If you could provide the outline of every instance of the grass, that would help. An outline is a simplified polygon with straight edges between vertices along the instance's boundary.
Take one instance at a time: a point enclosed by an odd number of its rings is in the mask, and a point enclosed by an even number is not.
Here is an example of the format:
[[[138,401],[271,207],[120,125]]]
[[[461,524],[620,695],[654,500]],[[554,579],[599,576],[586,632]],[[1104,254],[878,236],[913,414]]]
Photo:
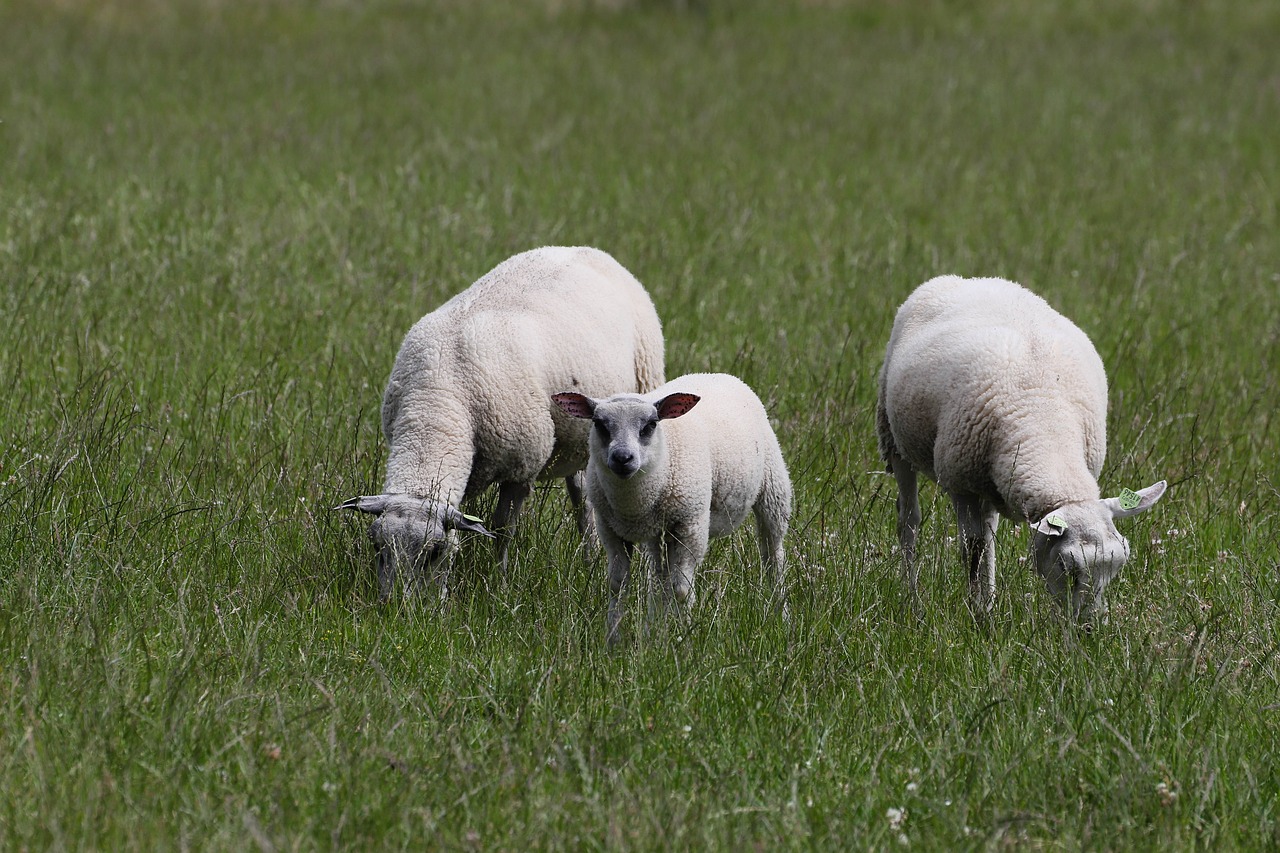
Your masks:
[[[15,1],[0,6],[0,314],[8,327],[0,379],[0,847],[33,848],[831,848],[1268,849],[1280,843],[1278,658],[1280,432],[1272,422],[1280,370],[1280,18],[1269,3],[755,2],[275,2]],[[715,545],[703,569],[696,619],[605,651],[603,566],[580,559],[562,488],[540,490],[507,578],[494,575],[487,545],[463,548],[464,585],[445,608],[378,603],[363,522],[325,509],[381,483],[380,393],[401,337],[414,320],[512,253],[544,243],[600,245],[648,285],[666,327],[669,375],[708,369],[739,373],[769,404],[796,484],[790,629],[772,619],[750,532]],[[925,487],[921,619],[905,610],[894,551],[892,479],[881,474],[872,432],[876,374],[895,306],[919,283],[940,272],[1011,277],[1035,288],[1090,333],[1110,370],[1112,406],[1105,492],[1166,478],[1174,485],[1158,510],[1127,525],[1135,554],[1110,593],[1111,621],[1090,637],[1066,629],[1024,559],[1026,532],[1002,531],[997,615],[986,630],[969,619],[948,506]]]

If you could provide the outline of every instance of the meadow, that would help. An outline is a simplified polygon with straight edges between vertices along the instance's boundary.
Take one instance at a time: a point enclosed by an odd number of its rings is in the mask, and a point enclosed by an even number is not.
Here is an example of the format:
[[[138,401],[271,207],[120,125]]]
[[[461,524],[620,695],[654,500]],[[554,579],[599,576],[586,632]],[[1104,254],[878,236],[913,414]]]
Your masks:
[[[1280,835],[1280,384],[1280,7],[1264,1],[620,0],[267,0],[8,0],[0,4],[0,814],[0,849],[1276,849]],[[740,374],[768,404],[797,490],[789,547],[791,625],[773,616],[750,528],[711,549],[693,619],[604,648],[604,562],[582,559],[562,484],[538,490],[504,577],[485,542],[464,542],[449,603],[379,602],[365,520],[328,508],[382,485],[381,393],[402,336],[415,320],[513,253],[544,244],[591,244],[611,252],[646,285],[665,324],[668,376],[707,369]],[[949,504],[924,485],[920,613],[907,608],[895,548],[894,485],[875,452],[876,377],[895,308],[917,284],[941,273],[1006,276],[1033,288],[1090,334],[1110,371],[1108,495],[1167,478],[1171,491],[1156,509],[1123,525],[1134,555],[1109,592],[1110,620],[1089,635],[1067,626],[1027,561],[1027,530],[1001,529],[996,614],[986,627],[970,618]]]

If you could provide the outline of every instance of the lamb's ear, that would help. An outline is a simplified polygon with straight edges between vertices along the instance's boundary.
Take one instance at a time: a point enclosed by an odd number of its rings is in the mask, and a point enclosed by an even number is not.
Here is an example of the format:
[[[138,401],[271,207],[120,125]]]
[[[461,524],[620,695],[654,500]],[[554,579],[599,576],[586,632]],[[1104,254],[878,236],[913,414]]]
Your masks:
[[[677,392],[666,396],[656,404],[657,413],[660,420],[677,418],[687,413],[700,401],[700,397],[694,394]]]
[[[563,392],[552,395],[552,400],[562,411],[571,416],[577,418],[589,419],[593,417],[596,404],[594,400],[582,394],[574,392]]]
[[[455,529],[473,532],[495,539],[496,535],[484,527],[480,519],[467,515],[452,507],[448,507],[445,512],[444,525],[447,529]]]
[[[1066,522],[1061,516],[1056,513],[1052,513],[1039,521],[1032,523],[1032,529],[1046,536],[1063,536],[1068,526]]]
[[[351,509],[376,515],[384,512],[393,496],[386,494],[369,496],[362,496],[350,499],[337,506],[333,507],[334,510]]]
[[[1105,499],[1103,503],[1110,509],[1113,519],[1126,518],[1148,510],[1158,502],[1164,494],[1167,488],[1167,482],[1162,480],[1150,486],[1136,492],[1127,489],[1123,489],[1119,497]]]

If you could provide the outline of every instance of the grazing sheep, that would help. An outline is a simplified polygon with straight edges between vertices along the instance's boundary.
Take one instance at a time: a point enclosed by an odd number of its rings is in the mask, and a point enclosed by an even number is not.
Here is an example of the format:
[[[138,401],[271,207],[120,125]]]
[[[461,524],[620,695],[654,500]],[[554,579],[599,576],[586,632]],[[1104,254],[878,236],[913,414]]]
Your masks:
[[[659,319],[644,287],[610,255],[592,248],[545,247],[513,256],[414,325],[399,350],[384,397],[381,417],[389,449],[383,495],[354,498],[339,506],[378,515],[369,531],[378,548],[378,579],[383,598],[389,596],[403,571],[409,584],[433,574],[444,595],[451,530],[471,530],[493,537],[479,522],[461,514],[459,506],[497,482],[499,490],[494,522],[503,570],[518,513],[537,479],[565,477],[584,540],[591,542],[591,519],[582,499],[581,472],[587,461],[586,425],[564,415],[549,400],[554,391],[570,387],[601,395],[622,388],[644,392],[664,382],[664,343]]]
[[[1036,295],[1009,281],[943,276],[923,284],[899,307],[880,376],[877,425],[880,452],[898,485],[898,528],[907,579],[913,596],[916,590],[915,547],[920,521],[916,475],[923,471],[951,497],[958,519],[962,555],[969,571],[972,600],[977,614],[989,613],[994,603],[995,567],[994,538],[1000,515],[1032,523],[1035,567],[1068,614],[1088,623],[1093,615],[1107,612],[1103,591],[1129,557],[1129,545],[1113,522],[1149,509],[1164,494],[1164,480],[1137,493],[1125,490],[1120,498],[1101,499],[1097,480],[1106,452],[1107,379],[1101,360],[1086,334]]]
[[[791,510],[791,484],[781,450],[762,403],[745,382],[723,373],[682,376],[645,395],[625,393],[599,400],[574,392],[556,394],[553,399],[566,414],[593,421],[586,485],[596,516],[596,526],[607,554],[610,594],[606,633],[609,643],[616,642],[621,618],[620,594],[628,576],[633,545],[640,542],[647,550],[665,591],[683,604],[693,604],[694,571],[707,552],[709,537],[726,536],[738,527],[749,512],[754,512],[762,560],[773,570],[778,603],[784,607],[785,558],[783,544]]]

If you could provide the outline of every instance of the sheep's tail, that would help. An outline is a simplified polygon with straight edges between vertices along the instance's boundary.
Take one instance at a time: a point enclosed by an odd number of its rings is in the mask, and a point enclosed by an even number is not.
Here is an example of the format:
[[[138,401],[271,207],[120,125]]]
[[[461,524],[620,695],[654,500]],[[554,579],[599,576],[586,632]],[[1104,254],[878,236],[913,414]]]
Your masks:
[[[648,312],[642,313],[637,319],[635,353],[635,378],[638,393],[647,393],[657,388],[665,383],[665,360],[664,341],[660,322],[651,304]]]

